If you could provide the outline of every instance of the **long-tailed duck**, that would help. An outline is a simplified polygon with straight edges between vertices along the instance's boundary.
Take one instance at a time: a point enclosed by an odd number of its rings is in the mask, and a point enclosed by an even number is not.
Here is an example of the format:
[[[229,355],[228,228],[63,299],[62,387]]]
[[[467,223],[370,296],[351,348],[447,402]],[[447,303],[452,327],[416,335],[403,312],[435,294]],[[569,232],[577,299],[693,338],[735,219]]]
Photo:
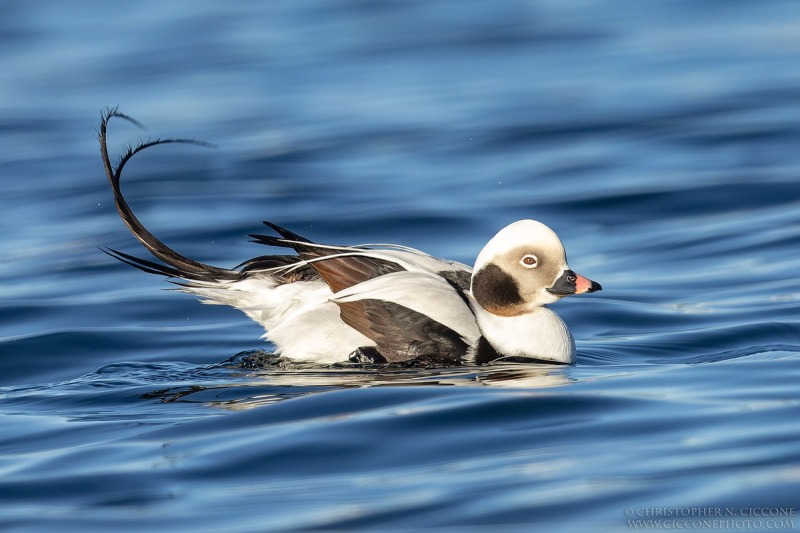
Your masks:
[[[264,221],[277,235],[251,235],[256,243],[295,250],[296,255],[263,255],[229,269],[207,265],[181,255],[161,242],[139,222],[120,191],[120,176],[125,165],[135,154],[155,144],[196,142],[183,139],[156,139],[129,149],[114,167],[110,162],[107,146],[107,125],[112,117],[136,121],[112,108],[102,115],[99,137],[102,158],[120,217],[135,237],[160,263],[110,249],[106,253],[143,271],[166,276],[186,292],[199,296],[204,303],[229,305],[239,309],[266,329],[264,337],[275,345],[279,354],[290,359],[326,363],[353,360],[390,363],[412,361],[437,365],[480,364],[500,359],[518,359],[567,364],[575,362],[575,341],[563,321],[546,306],[566,296],[602,290],[600,285],[569,269],[563,245],[554,231],[536,220],[518,220],[499,231],[478,254],[474,267],[436,258],[415,249],[393,245],[336,246],[315,243],[273,223]]]

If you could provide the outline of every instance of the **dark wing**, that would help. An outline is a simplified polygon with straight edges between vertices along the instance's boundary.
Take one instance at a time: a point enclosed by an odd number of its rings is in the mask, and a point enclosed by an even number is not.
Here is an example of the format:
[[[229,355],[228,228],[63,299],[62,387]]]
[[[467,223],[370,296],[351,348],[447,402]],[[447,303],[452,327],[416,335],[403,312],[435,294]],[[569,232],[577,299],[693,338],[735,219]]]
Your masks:
[[[302,260],[310,260],[308,264],[328,285],[334,293],[370,279],[390,273],[404,271],[403,267],[397,263],[386,259],[357,255],[340,255],[355,252],[352,248],[324,245],[315,243],[267,220],[263,223],[275,230],[281,237],[277,237],[266,235],[249,235],[257,243],[272,246],[286,247],[291,248],[297,252]]]
[[[239,269],[240,277],[246,277],[254,272],[266,270],[274,270],[271,275],[287,283],[298,281],[313,281],[321,279],[316,271],[306,264],[302,264],[302,258],[296,255],[266,255],[250,259],[242,263],[235,268]]]
[[[343,321],[376,343],[376,350],[389,362],[400,362],[413,360],[434,365],[447,365],[458,364],[466,354],[468,345],[455,331],[423,314],[393,302],[375,299],[366,299],[349,302],[336,302],[340,307]]]
[[[471,279],[472,275],[470,271],[462,270],[448,270],[437,272],[437,274],[442,277],[459,292],[462,293],[470,290]]]

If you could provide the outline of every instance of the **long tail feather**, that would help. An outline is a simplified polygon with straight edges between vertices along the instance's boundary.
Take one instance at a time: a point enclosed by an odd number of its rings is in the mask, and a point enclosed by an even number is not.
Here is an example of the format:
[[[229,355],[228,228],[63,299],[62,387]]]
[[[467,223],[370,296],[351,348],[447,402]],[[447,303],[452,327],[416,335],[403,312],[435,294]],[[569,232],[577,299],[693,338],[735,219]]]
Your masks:
[[[205,264],[183,256],[166,245],[149,232],[133,213],[122,193],[120,187],[121,173],[126,163],[139,152],[156,145],[177,143],[204,146],[211,146],[207,143],[190,139],[171,138],[150,140],[129,148],[121,157],[116,166],[111,164],[107,146],[107,131],[109,121],[115,117],[128,121],[140,127],[141,123],[113,108],[107,108],[102,115],[98,137],[104,169],[112,189],[116,208],[121,218],[130,231],[153,256],[167,264],[168,267],[111,250],[110,255],[143,270],[175,277],[194,279],[229,279],[236,276],[237,272]]]

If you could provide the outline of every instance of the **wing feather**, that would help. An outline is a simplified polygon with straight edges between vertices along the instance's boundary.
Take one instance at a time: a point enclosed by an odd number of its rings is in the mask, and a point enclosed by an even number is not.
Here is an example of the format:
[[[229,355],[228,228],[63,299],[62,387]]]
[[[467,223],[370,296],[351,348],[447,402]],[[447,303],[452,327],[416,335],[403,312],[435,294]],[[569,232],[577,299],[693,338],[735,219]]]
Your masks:
[[[379,277],[337,293],[332,299],[341,308],[341,317],[344,322],[375,342],[381,355],[389,361],[402,361],[414,359],[452,363],[463,358],[467,350],[480,336],[476,321],[469,305],[456,286],[437,274],[404,271]]]
[[[430,364],[458,364],[466,354],[469,346],[456,332],[440,323],[420,313],[393,302],[367,299],[348,302],[338,302],[344,322],[375,342],[377,351],[389,362],[418,361]]]

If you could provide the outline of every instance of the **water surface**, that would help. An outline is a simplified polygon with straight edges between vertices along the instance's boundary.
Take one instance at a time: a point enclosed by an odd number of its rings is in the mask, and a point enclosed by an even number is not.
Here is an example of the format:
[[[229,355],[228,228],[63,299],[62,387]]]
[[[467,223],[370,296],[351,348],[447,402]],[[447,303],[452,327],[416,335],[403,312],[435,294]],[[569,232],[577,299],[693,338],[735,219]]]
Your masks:
[[[405,2],[177,3],[146,1],[126,6],[88,1],[9,3],[0,18],[0,219],[3,259],[0,263],[0,520],[3,531],[220,531],[400,529],[527,530],[532,526],[628,530],[646,509],[732,509],[744,521],[751,508],[780,509],[791,522],[800,488],[800,329],[800,151],[800,6],[793,2]],[[535,217],[554,228],[565,243],[573,269],[603,284],[603,292],[554,304],[577,338],[577,366],[512,365],[447,369],[278,366],[243,368],[238,363],[255,350],[270,350],[259,327],[232,309],[200,304],[101,253],[97,246],[141,252],[117,217],[102,171],[95,136],[101,108],[111,105],[145,123],[147,133],[121,122],[112,125],[110,144],[116,148],[149,136],[182,136],[214,142],[218,149],[164,145],[130,163],[122,185],[136,213],[153,232],[186,256],[228,268],[265,251],[246,240],[267,218],[317,240],[341,243],[396,242],[469,264],[492,234],[512,220]],[[767,529],[764,518],[744,529]]]

